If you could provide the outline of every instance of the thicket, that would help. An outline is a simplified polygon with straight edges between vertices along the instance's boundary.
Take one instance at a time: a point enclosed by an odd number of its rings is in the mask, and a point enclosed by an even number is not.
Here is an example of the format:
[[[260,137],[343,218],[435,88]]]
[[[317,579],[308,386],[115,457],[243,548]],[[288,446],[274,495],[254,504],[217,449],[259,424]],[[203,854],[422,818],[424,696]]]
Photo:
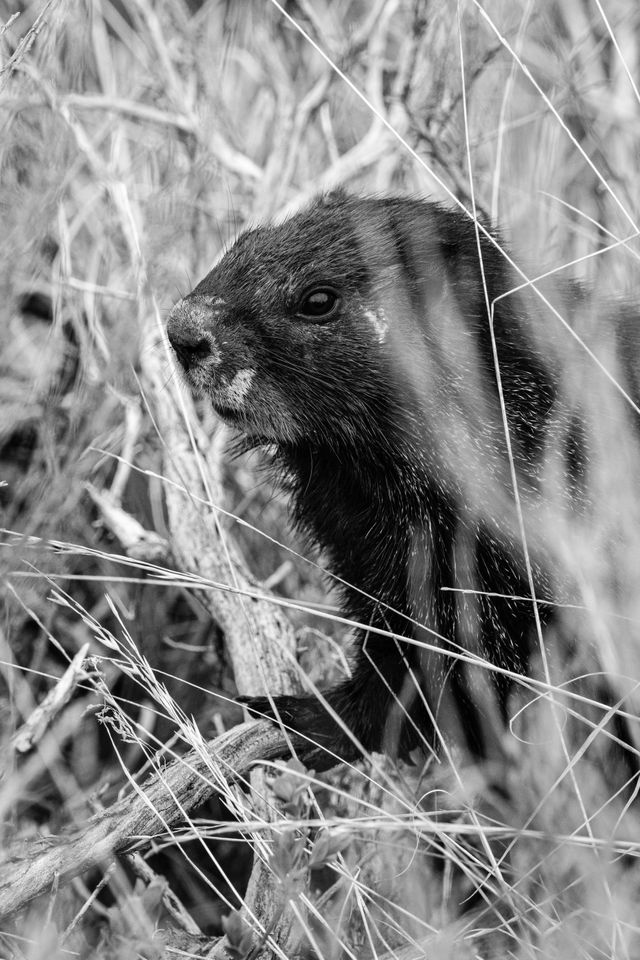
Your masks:
[[[277,754],[281,734],[266,724],[245,724],[235,694],[296,690],[303,672],[317,685],[344,675],[347,632],[316,558],[287,531],[286,498],[265,482],[255,456],[227,457],[227,434],[208,408],[182,390],[163,333],[170,306],[190,289],[242,227],[299,209],[321,189],[418,194],[472,208],[494,223],[531,276],[552,268],[615,302],[637,289],[640,14],[633,0],[462,0],[351,0],[285,3],[178,0],[27,0],[19,8],[0,4],[0,503],[2,509],[0,673],[0,957],[17,958],[203,956],[442,957],[640,957],[638,820],[633,801],[615,795],[607,767],[582,763],[587,740],[567,753],[544,708],[550,700],[564,705],[562,664],[547,695],[536,697],[512,725],[512,801],[489,795],[484,774],[453,762],[398,769],[383,758],[317,777],[295,765],[257,764]],[[619,615],[633,611],[634,597],[621,596]],[[597,739],[604,719],[583,736]]]

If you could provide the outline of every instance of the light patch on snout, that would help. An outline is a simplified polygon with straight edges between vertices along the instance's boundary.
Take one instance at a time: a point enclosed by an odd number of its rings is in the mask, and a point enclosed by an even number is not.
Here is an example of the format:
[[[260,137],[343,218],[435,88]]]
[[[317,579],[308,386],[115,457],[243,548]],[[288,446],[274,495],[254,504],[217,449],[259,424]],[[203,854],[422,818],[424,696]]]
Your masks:
[[[229,384],[216,391],[216,399],[234,409],[238,409],[242,407],[251,387],[255,374],[255,369],[251,368],[244,368],[237,372]]]
[[[380,308],[377,311],[367,310],[364,313],[365,318],[369,321],[375,333],[377,341],[381,344],[385,342],[389,327],[385,314]]]

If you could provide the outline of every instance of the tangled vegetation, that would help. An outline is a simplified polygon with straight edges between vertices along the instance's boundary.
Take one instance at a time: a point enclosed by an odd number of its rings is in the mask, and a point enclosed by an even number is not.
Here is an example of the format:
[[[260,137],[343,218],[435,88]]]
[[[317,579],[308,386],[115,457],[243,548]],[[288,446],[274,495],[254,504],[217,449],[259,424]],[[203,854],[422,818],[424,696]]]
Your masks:
[[[590,700],[566,697],[571,671],[550,654],[550,681],[530,688],[514,710],[508,734],[511,801],[489,791],[483,770],[467,768],[456,754],[412,768],[379,758],[317,776],[294,761],[276,764],[282,734],[265,723],[247,722],[236,694],[297,691],[303,675],[319,687],[346,673],[347,630],[315,556],[288,531],[285,498],[265,482],[255,455],[229,455],[226,429],[182,388],[167,347],[163,320],[243,226],[296,211],[318,192],[342,185],[352,191],[425,195],[462,206],[497,224],[529,277],[551,270],[583,281],[583,297],[619,303],[637,294],[640,14],[632,0],[374,0],[246,0],[26,0],[19,10],[3,10],[0,31],[0,505],[2,512],[0,665],[0,956],[10,958],[215,956],[463,958],[640,957],[640,842],[635,781],[619,789],[613,752],[591,751],[612,715]],[[612,490],[601,498],[626,550],[622,566],[595,552],[591,564],[603,579],[616,575],[613,626],[639,619],[631,574],[640,561],[640,522]],[[634,641],[615,653],[620,631],[606,622],[612,667],[631,678],[629,700],[616,705],[633,721],[637,680]],[[634,493],[633,461],[619,485]]]

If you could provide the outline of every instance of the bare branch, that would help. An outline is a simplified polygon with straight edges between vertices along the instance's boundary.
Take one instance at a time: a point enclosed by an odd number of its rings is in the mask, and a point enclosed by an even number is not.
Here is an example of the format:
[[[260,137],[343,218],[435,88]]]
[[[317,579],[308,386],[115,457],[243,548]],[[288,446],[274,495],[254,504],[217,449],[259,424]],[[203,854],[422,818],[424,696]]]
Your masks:
[[[13,736],[11,740],[11,746],[17,753],[26,753],[40,741],[48,728],[69,701],[78,683],[86,678],[85,661],[89,647],[87,642],[74,657],[68,668],[55,685],[47,694],[42,702],[30,715],[26,721]]]
[[[0,919],[5,919],[24,907],[32,899],[50,890],[53,884],[66,882],[93,867],[106,867],[115,855],[151,838],[158,833],[183,820],[185,812],[191,811],[219,790],[220,779],[231,781],[246,777],[253,764],[262,759],[274,759],[287,751],[287,745],[281,732],[269,722],[250,722],[238,726],[207,744],[205,750],[194,750],[160,768],[138,790],[93,817],[85,827],[68,835],[18,843],[3,852],[4,859],[0,867]]]
[[[208,591],[202,598],[212,616],[224,631],[238,689],[241,694],[255,695],[267,690],[277,693],[292,693],[300,689],[295,658],[296,643],[292,627],[283,612],[272,605],[242,596],[242,591],[255,592],[256,584],[227,529],[223,529],[214,504],[222,502],[222,491],[218,475],[219,465],[208,458],[209,443],[201,430],[189,396],[180,390],[174,377],[167,384],[163,366],[169,361],[165,344],[156,345],[158,329],[149,322],[146,331],[148,345],[141,349],[141,361],[146,384],[165,451],[164,475],[171,481],[165,487],[165,491],[173,551],[178,567],[217,582],[231,582],[238,592]],[[212,505],[209,510],[195,498],[200,498]]]
[[[45,4],[30,28],[17,44],[14,52],[7,62],[0,67],[0,91],[4,88],[12,72],[19,66],[21,62],[29,52],[39,33],[46,22],[45,17],[56,0],[46,0]],[[4,26],[2,34],[6,33],[6,29],[17,19],[14,14]]]
[[[220,582],[231,582],[240,592],[207,591],[203,598],[211,614],[224,630],[226,645],[233,667],[237,687],[241,693],[254,694],[267,690],[275,694],[295,692],[299,689],[295,655],[296,645],[294,632],[283,611],[269,603],[242,596],[242,590],[252,590],[256,585],[228,530],[224,530],[213,505],[222,501],[218,445],[209,444],[200,427],[190,397],[180,393],[175,377],[167,384],[162,372],[167,357],[161,353],[167,342],[161,337],[159,346],[141,350],[143,372],[165,451],[164,473],[169,480],[178,481],[191,493],[189,498],[173,482],[166,485],[165,492],[174,554],[180,567]],[[247,909],[281,947],[291,947],[294,927],[293,916],[282,902],[282,890],[277,879],[263,861],[256,857],[245,901]],[[264,776],[256,770],[250,778],[257,798],[265,793]],[[285,752],[283,733],[271,731],[267,746],[274,742],[280,744],[279,754]],[[277,809],[266,804],[262,814],[267,823],[277,817]],[[157,327],[147,320],[146,333],[153,344],[157,342]],[[212,504],[210,510],[196,497]],[[224,956],[225,937],[219,949]],[[267,756],[257,752],[255,759]]]
[[[85,485],[87,491],[98,508],[105,524],[121,543],[127,555],[135,559],[141,560],[152,563],[159,563],[165,561],[170,551],[169,545],[166,540],[153,531],[146,530],[141,523],[122,508],[119,502],[110,491],[100,491],[88,481]]]
[[[254,181],[260,181],[264,173],[255,162],[230,145],[217,129],[209,131],[207,140],[197,118],[190,115],[167,112],[146,104],[115,97],[108,97],[96,94],[69,94],[62,97],[60,103],[77,111],[103,110],[127,116],[134,120],[139,120],[165,126],[169,126],[195,137],[207,146],[222,166],[239,177]]]

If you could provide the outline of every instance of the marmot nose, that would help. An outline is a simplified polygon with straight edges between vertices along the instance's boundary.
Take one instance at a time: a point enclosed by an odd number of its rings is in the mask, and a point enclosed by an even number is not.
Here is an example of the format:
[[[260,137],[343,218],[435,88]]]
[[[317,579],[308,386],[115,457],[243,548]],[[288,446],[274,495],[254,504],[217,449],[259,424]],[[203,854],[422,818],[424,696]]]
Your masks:
[[[180,316],[170,315],[167,325],[167,334],[171,345],[181,365],[186,369],[198,361],[209,357],[213,352],[213,341],[211,336],[192,325],[184,322]]]

